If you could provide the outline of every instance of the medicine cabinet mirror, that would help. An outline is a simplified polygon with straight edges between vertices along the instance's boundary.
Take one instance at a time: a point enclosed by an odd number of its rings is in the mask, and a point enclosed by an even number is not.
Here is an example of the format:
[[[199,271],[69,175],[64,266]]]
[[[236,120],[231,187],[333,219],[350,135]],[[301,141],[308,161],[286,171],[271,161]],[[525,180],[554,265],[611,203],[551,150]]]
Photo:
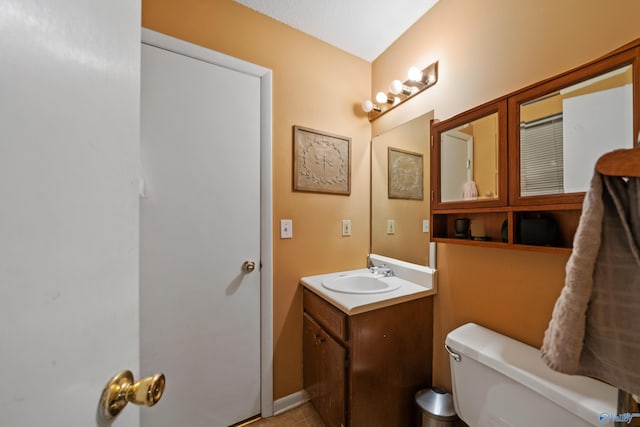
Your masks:
[[[515,205],[547,203],[579,203],[588,187],[597,159],[603,154],[615,149],[632,147],[634,139],[634,103],[634,77],[638,74],[634,67],[636,55],[633,50],[583,68],[517,94],[509,98],[509,139],[511,183],[510,188],[510,204]]]
[[[570,253],[581,214],[582,204],[598,159],[604,154],[616,149],[633,147],[640,128],[640,68],[637,62],[640,55],[640,38],[603,57],[566,72],[518,90],[479,107],[432,126],[432,189],[434,200],[432,204],[432,241],[549,252]],[[466,151],[466,174],[459,179],[465,186],[461,192],[459,182],[453,190],[446,189],[452,167],[447,153],[449,140],[454,138],[465,139],[463,133],[469,123],[474,129],[482,118],[496,123],[497,165],[496,169],[497,196],[493,197],[493,191],[479,174],[478,137],[473,131],[473,153]],[[475,185],[478,196],[473,196]],[[483,164],[493,164],[485,159]]]
[[[432,127],[433,144],[431,163],[431,178],[434,182],[432,197],[434,208],[477,207],[504,206],[507,202],[507,190],[506,169],[507,159],[506,126],[507,122],[506,101],[499,101],[472,110],[441,123],[434,123]]]

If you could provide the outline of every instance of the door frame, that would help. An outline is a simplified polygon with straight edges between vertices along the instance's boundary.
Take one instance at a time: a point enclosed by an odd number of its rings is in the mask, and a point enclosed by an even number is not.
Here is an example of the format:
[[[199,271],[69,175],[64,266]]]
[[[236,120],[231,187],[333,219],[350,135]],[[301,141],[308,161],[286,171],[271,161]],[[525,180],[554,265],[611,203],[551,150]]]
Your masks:
[[[474,164],[473,157],[474,145],[474,141],[473,136],[465,133],[454,130],[450,130],[442,134],[444,138],[451,138],[455,140],[459,140],[466,145],[466,157],[464,166],[466,173],[466,182],[473,181],[473,172]],[[456,197],[452,199],[446,201],[452,201],[459,200],[461,197]],[[443,148],[441,148],[441,156],[443,156]],[[441,194],[440,198],[442,199],[443,195]]]
[[[259,78],[261,82],[260,131],[260,264],[260,327],[261,417],[273,416],[273,254],[272,163],[272,71],[266,68],[151,30],[142,27],[141,42],[145,44],[203,61]]]

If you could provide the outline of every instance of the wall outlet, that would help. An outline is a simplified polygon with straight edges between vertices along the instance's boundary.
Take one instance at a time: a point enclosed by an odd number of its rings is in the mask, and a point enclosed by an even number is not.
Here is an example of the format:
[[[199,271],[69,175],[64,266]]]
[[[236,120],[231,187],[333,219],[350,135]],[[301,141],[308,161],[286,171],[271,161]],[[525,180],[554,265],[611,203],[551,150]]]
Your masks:
[[[280,238],[283,239],[291,239],[293,234],[292,225],[292,220],[290,219],[281,219],[280,222]]]
[[[391,219],[388,219],[387,222],[387,234],[395,234],[395,220]]]
[[[347,219],[343,219],[342,222],[342,236],[350,236],[351,234],[351,220]]]
[[[429,233],[429,221],[428,219],[424,219],[422,225],[422,229],[423,233]]]

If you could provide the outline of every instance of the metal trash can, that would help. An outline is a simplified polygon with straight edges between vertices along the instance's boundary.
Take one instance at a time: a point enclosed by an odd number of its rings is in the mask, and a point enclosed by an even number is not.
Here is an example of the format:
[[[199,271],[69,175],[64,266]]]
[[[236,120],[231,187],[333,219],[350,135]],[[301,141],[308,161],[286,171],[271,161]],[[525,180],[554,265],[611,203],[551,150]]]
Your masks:
[[[422,390],[416,393],[415,398],[416,403],[419,409],[419,417],[421,427],[457,427],[463,425],[460,420],[455,411],[452,396],[443,388],[435,387],[431,389]]]

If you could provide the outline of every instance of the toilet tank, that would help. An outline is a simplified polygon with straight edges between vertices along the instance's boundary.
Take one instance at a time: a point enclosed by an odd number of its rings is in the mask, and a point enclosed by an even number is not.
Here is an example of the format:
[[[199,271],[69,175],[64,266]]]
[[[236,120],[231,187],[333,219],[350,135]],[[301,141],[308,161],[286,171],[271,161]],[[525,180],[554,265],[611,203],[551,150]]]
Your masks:
[[[617,389],[602,382],[586,377],[561,374],[548,368],[543,362],[537,349],[473,323],[468,323],[447,334],[446,345],[451,354],[450,358],[454,404],[457,414],[471,427],[499,426],[522,427],[558,426],[602,426],[600,414],[615,414],[617,402]]]

